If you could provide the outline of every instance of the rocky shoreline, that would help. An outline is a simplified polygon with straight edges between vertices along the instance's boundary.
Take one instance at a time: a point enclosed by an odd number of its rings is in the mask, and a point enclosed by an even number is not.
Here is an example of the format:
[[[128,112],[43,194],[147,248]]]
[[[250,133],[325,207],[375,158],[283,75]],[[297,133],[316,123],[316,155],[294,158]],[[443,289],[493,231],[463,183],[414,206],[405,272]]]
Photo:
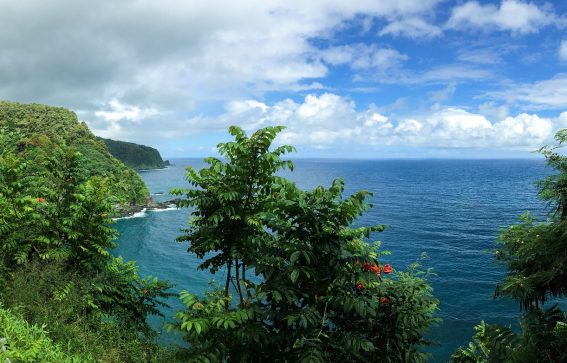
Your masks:
[[[179,200],[175,199],[164,202],[157,202],[152,197],[148,197],[145,203],[141,205],[114,205],[116,213],[115,218],[125,218],[134,216],[137,213],[144,211],[165,210],[173,208],[177,208]]]

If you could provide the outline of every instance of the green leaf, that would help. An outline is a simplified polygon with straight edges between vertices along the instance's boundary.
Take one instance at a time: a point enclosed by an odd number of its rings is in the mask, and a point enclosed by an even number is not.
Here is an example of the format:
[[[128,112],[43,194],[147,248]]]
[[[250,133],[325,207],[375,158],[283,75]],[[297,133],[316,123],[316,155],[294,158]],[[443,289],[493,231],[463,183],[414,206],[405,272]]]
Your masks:
[[[290,258],[290,262],[293,266],[298,259],[301,253],[302,252],[298,250],[298,251],[293,252]]]
[[[290,276],[291,278],[292,283],[295,283],[297,280],[299,276],[300,271],[296,269],[292,271]]]

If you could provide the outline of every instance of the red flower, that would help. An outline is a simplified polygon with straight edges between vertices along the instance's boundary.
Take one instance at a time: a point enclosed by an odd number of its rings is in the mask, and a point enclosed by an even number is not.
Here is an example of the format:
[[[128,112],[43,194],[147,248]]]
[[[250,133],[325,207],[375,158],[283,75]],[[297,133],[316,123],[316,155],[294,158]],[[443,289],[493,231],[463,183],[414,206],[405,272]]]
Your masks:
[[[148,292],[147,288],[146,290],[145,288],[143,291],[143,294],[147,294]]]
[[[380,303],[383,304],[387,304],[389,301],[390,300],[386,297],[381,297],[380,299]]]
[[[375,264],[371,266],[370,270],[376,273],[377,276],[380,277],[380,268]]]
[[[393,272],[393,269],[390,264],[386,264],[382,267],[382,271],[386,274],[390,274],[389,273]]]
[[[44,203],[45,201],[46,200],[42,197],[41,197],[39,198],[38,199],[39,203]]]
[[[361,282],[360,282],[356,284],[356,287],[359,291],[365,288],[365,285]]]
[[[363,270],[368,272],[369,271],[375,272],[377,276],[380,276],[380,266],[379,268],[376,264],[372,264],[372,266],[369,262],[365,262],[364,267],[363,265]]]

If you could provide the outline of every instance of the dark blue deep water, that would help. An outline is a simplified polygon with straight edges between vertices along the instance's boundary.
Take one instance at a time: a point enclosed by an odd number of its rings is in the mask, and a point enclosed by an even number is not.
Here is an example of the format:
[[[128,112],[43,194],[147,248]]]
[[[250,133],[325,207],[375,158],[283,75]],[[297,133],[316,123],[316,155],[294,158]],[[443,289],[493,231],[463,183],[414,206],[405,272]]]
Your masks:
[[[374,207],[358,221],[363,224],[387,224],[387,229],[373,237],[382,241],[382,248],[393,253],[387,260],[396,268],[403,268],[420,257],[423,251],[430,257],[422,264],[432,268],[437,275],[430,280],[435,294],[441,301],[439,315],[443,320],[443,325],[429,334],[442,345],[433,349],[433,362],[445,362],[456,347],[468,341],[473,333],[473,326],[483,320],[490,323],[514,324],[519,314],[519,306],[511,301],[491,299],[494,288],[504,271],[486,251],[492,248],[500,228],[514,223],[520,214],[527,210],[544,217],[544,204],[537,199],[534,182],[551,173],[542,159],[522,160],[382,160],[378,161],[330,160],[297,160],[295,172],[285,174],[303,188],[311,188],[320,184],[328,186],[335,177],[342,177],[345,181],[347,194],[362,189],[370,190],[374,195],[371,201]],[[214,276],[197,270],[198,260],[186,252],[187,246],[174,240],[187,224],[189,212],[185,210],[147,212],[144,217],[119,220],[116,224],[120,236],[115,254],[137,262],[142,275],[150,275],[176,283],[174,291],[187,290],[199,293],[203,291],[210,280],[223,281],[223,275]],[[168,169],[142,172],[141,176],[147,184],[151,193],[165,192],[153,198],[163,201],[172,199],[167,193],[172,187],[186,187],[183,175],[185,166],[203,167],[203,162],[195,159],[179,159]],[[163,312],[169,320],[181,305],[173,298],[171,308]],[[153,321],[157,328],[164,321]]]

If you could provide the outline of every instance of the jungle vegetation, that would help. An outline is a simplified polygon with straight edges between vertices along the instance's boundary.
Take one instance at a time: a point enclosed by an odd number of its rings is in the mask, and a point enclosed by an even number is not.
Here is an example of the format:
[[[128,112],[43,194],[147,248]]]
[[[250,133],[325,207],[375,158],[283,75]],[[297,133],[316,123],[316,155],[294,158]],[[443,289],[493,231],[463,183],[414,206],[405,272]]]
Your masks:
[[[129,206],[144,205],[149,194],[145,185],[138,174],[111,155],[104,143],[96,138],[84,122],[79,122],[75,113],[64,108],[48,106],[39,104],[23,104],[12,102],[0,101],[0,147],[4,153],[8,153],[29,164],[45,162],[45,155],[38,155],[34,151],[42,150],[46,152],[51,148],[65,147],[70,148],[77,152],[77,163],[74,177],[78,183],[85,182],[94,175],[108,180],[108,187],[116,205]],[[35,156],[39,160],[31,160]]]
[[[441,322],[435,315],[439,303],[427,281],[430,271],[421,267],[419,261],[404,270],[388,262],[389,251],[384,251],[376,239],[384,225],[361,226],[356,220],[369,209],[370,192],[362,191],[345,196],[343,180],[337,179],[329,185],[303,190],[278,172],[294,166],[285,156],[295,150],[292,146],[272,146],[282,127],[266,127],[248,135],[238,127],[228,129],[234,140],[217,145],[221,158],[208,157],[203,170],[187,169],[188,187],[175,189],[181,207],[191,208],[191,219],[177,240],[201,260],[200,268],[213,274],[224,271],[227,279],[220,285],[214,285],[202,296],[186,290],[178,294],[184,306],[165,327],[185,339],[184,347],[160,346],[157,333],[146,320],[174,297],[168,282],[138,275],[136,264],[112,256],[116,232],[111,222],[118,203],[138,203],[148,194],[138,175],[111,156],[107,149],[72,112],[61,108],[0,102],[0,328],[0,362],[314,362],[341,361],[427,362],[428,329]],[[567,130],[557,133],[558,146],[539,150],[557,173],[539,182],[540,197],[549,203],[549,220],[539,221],[526,213],[517,224],[502,230],[493,254],[508,272],[497,290],[498,297],[515,299],[523,310],[520,330],[480,322],[470,343],[453,354],[452,362],[567,362],[567,317],[556,305],[543,307],[556,297],[565,297],[567,286],[567,159],[558,149],[567,139]]]
[[[148,146],[127,142],[97,137],[97,139],[103,142],[114,157],[121,161],[127,166],[135,170],[156,169],[164,168],[166,165],[157,149]]]

